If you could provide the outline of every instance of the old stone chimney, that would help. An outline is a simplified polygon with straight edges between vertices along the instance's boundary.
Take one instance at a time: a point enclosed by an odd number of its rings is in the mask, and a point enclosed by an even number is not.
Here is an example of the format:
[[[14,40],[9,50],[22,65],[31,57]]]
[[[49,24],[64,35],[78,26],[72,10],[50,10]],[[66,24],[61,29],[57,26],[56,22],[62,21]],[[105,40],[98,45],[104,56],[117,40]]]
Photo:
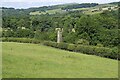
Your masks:
[[[60,28],[56,28],[57,32],[57,43],[63,42],[62,41],[62,29]]]

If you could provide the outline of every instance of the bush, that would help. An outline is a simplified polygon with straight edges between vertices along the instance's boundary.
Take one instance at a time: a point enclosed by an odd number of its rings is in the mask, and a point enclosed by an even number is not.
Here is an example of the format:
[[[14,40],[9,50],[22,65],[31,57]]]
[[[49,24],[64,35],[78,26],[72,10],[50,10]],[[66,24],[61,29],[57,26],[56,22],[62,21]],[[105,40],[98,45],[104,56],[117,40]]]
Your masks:
[[[49,42],[50,46],[53,47],[57,47],[57,43],[55,42]]]
[[[43,45],[49,46],[49,41],[45,41],[44,40]]]
[[[68,44],[66,43],[58,43],[57,47],[61,49],[67,50]]]
[[[96,46],[99,47],[103,47],[103,44],[98,43]]]
[[[75,43],[78,44],[89,45],[89,41],[88,41],[84,39],[80,39]]]
[[[41,40],[38,40],[34,39],[33,38],[32,43],[37,44],[41,43]]]
[[[5,42],[8,41],[7,38],[1,38],[1,41]]]
[[[68,44],[67,50],[68,49],[70,51],[75,51],[75,49],[76,45],[74,44]]]
[[[113,48],[113,49],[100,46],[102,47],[95,46],[85,45],[68,44],[69,43],[58,43],[49,41],[45,41],[44,44],[45,45],[58,48],[61,49],[72,51],[79,52],[86,54],[94,55],[98,56],[105,57],[113,59],[120,59],[118,57],[120,54],[118,54],[118,48]]]
[[[104,57],[107,53],[107,51],[110,51],[106,48],[102,47],[95,47],[94,49],[95,55],[99,56],[103,56]]]
[[[83,45],[77,45],[75,49],[76,52],[83,52],[84,50]]]
[[[77,45],[77,47],[75,49],[76,52],[81,52],[82,53],[95,55],[99,56],[104,57],[115,59],[120,59],[118,57],[119,53],[118,55],[118,50],[115,48],[111,49],[111,48],[102,47],[90,46],[81,45]]]
[[[57,47],[57,43],[55,42],[49,41],[45,41],[44,40],[43,45],[54,47]]]
[[[78,46],[74,49],[78,52],[89,54],[94,54],[94,47],[93,46],[89,47],[91,46],[80,45],[76,45]]]
[[[112,48],[112,53],[109,55],[112,55],[108,57],[115,59],[113,58],[115,58],[120,60],[120,53],[118,48],[116,47],[114,48]]]

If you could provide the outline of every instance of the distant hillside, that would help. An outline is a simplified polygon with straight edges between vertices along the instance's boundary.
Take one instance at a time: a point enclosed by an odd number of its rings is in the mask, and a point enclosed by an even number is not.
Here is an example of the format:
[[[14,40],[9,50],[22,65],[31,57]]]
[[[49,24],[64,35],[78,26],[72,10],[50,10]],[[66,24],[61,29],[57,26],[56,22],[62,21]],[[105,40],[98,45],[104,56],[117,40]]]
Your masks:
[[[108,4],[112,4],[116,5],[120,4],[120,2],[113,2]]]
[[[5,15],[6,17],[11,16],[16,16],[14,15],[19,16],[29,15],[29,11],[28,13],[27,10],[23,9],[19,9],[9,8],[5,8],[4,6],[4,10],[2,7],[2,14],[3,18]]]
[[[94,7],[98,5],[98,3],[83,3],[81,4],[77,4],[69,5],[65,7],[62,8],[63,10],[68,9],[72,9],[83,8]]]
[[[19,16],[22,15],[34,15],[49,14],[64,13],[72,11],[74,12],[75,11],[80,11],[84,13],[90,14],[94,12],[97,13],[95,12],[99,13],[103,12],[99,10],[99,8],[104,7],[108,6],[106,7],[109,8],[109,6],[114,6],[118,4],[118,2],[112,2],[114,3],[105,4],[101,4],[103,5],[96,3],[84,3],[80,4],[76,3],[63,4],[59,5],[47,6],[37,7],[33,7],[26,9],[18,9],[10,8],[2,7],[3,11],[2,9],[3,15],[3,16],[12,15],[10,16],[15,15]]]
[[[63,9],[63,10],[68,9],[80,8],[87,7],[95,6],[98,5],[94,3],[90,4],[81,4],[75,3],[71,3],[69,4],[65,4],[59,5],[49,6],[37,7],[33,7],[26,9],[18,9],[10,8],[2,7],[3,11],[3,13],[6,13],[2,15],[17,15],[20,14],[18,15],[25,14],[29,14],[30,12],[34,12],[38,11],[43,12],[50,10]]]

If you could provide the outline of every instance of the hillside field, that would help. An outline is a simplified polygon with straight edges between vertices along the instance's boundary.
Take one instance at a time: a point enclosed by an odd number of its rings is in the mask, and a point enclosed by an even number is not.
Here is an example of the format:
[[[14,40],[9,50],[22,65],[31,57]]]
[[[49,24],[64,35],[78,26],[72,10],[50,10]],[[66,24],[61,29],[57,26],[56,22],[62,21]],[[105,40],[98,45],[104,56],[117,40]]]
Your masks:
[[[23,43],[7,42],[3,42],[2,44],[3,50],[2,48],[3,62],[3,70],[2,74],[3,78],[117,78],[118,76],[118,61],[116,60],[108,59],[95,56],[91,55],[87,55],[79,53],[71,52],[53,48],[51,47],[44,46],[39,44],[31,44]]]

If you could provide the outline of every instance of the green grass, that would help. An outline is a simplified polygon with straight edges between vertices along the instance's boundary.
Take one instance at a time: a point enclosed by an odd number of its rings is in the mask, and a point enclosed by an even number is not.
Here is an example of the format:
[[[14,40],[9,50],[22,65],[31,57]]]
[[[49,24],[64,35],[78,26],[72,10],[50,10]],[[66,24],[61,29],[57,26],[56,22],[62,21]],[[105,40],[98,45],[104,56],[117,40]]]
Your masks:
[[[3,51],[2,53],[3,57],[3,72],[2,76],[5,78],[44,78],[117,78],[118,76],[118,61],[110,59],[103,58],[95,56],[88,55],[77,53],[66,51],[45,46],[37,44],[18,43],[10,42],[4,42],[2,43]]]
[[[30,12],[30,15],[37,15],[46,14],[46,12],[42,12],[36,11],[34,12]]]
[[[2,47],[2,44],[0,42],[0,79],[2,79],[2,49],[1,51]]]
[[[51,10],[45,11],[50,14],[60,13],[62,13],[66,12],[60,9],[53,9],[55,10]]]
[[[34,11],[36,12],[30,12],[30,15],[36,15],[47,14],[47,13],[52,14],[61,13],[65,13],[65,11],[60,9],[55,9],[51,10],[48,10],[45,12]]]

